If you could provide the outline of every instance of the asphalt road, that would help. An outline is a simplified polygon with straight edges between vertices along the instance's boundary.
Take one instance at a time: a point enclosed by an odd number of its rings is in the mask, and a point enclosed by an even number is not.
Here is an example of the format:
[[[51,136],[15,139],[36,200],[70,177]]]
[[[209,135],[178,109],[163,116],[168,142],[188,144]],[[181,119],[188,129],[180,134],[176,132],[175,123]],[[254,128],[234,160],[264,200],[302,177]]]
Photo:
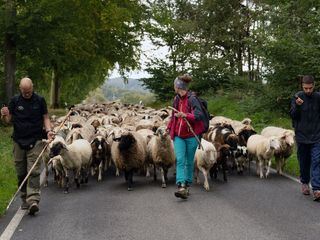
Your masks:
[[[133,192],[127,192],[123,177],[116,177],[112,175],[105,176],[103,182],[97,183],[95,179],[90,179],[89,184],[78,189],[71,188],[69,194],[64,194],[62,190],[50,182],[49,187],[42,190],[42,199],[40,205],[40,212],[34,217],[25,215],[11,239],[18,240],[57,240],[74,239],[78,240],[99,239],[147,240],[196,239],[226,239],[230,240],[243,239],[257,240],[268,239],[286,239],[295,240],[320,239],[320,203],[313,201],[311,196],[303,196],[300,192],[300,184],[272,173],[268,179],[260,179],[253,174],[246,173],[240,177],[236,173],[229,175],[229,180],[226,184],[221,180],[222,176],[210,183],[211,188],[210,192],[206,192],[201,185],[196,184],[192,187],[190,198],[186,201],[175,198],[173,193],[176,189],[174,183],[174,175],[170,174],[170,181],[166,189],[161,188],[160,178],[156,183],[151,179],[139,176],[134,177],[135,184]],[[17,209],[18,203],[15,203],[1,222],[1,232],[13,213]]]

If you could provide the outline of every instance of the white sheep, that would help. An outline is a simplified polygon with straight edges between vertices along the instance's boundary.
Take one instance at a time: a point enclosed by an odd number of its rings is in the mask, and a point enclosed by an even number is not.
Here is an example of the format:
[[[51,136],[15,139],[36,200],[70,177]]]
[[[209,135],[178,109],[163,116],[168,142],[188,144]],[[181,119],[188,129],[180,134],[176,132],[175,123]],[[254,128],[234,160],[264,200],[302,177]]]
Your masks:
[[[162,185],[163,188],[167,187],[166,186],[168,169],[174,165],[175,163],[175,157],[173,145],[172,141],[168,133],[167,132],[165,127],[159,127],[156,132],[155,134],[150,140],[147,146],[148,157],[151,161],[154,166],[154,180],[156,181],[157,176],[156,175],[156,169],[159,168],[161,173]]]
[[[201,143],[204,149],[200,148],[199,147],[196,151],[195,156],[195,177],[197,181],[198,184],[200,184],[199,171],[199,169],[202,173],[204,177],[204,185],[205,190],[209,191],[210,187],[209,186],[208,178],[208,174],[210,170],[214,165],[217,161],[218,153],[214,145],[210,142],[203,139],[201,139]]]
[[[260,135],[256,134],[251,136],[250,136],[247,143],[247,148],[249,155],[249,157],[254,157],[256,158],[257,168],[257,175],[259,175],[261,179],[262,178],[267,178],[269,174],[270,170],[271,162],[271,158],[273,157],[275,150],[279,149],[280,147],[280,143],[278,138],[273,136],[271,137],[267,137]],[[264,176],[264,172],[263,170],[267,166],[267,170]]]
[[[90,143],[84,139],[76,139],[71,145],[67,145],[62,141],[56,141],[52,146],[50,150],[50,158],[58,155],[62,156],[56,160],[61,162],[55,164],[61,164],[64,171],[64,176],[66,180],[65,192],[67,193],[69,188],[69,175],[68,170],[74,170],[74,176],[77,186],[80,187],[79,178],[84,176],[84,181],[82,177],[80,182],[86,182],[87,184],[89,170],[91,163],[92,155],[92,151]]]
[[[145,140],[139,133],[135,132],[123,131],[120,136],[117,136],[114,140],[111,147],[111,155],[117,169],[124,171],[125,175],[125,179],[128,185],[128,191],[132,191],[133,177],[133,172],[137,170],[145,168],[146,152],[146,144]]]
[[[282,128],[278,127],[271,126],[264,128],[261,133],[261,135],[268,137],[273,136],[275,136],[279,138],[280,142],[280,148],[274,152],[275,159],[277,172],[281,175],[283,174],[283,171],[286,161],[291,155],[293,151],[295,141],[294,140],[294,135],[295,137],[294,131],[287,129]]]

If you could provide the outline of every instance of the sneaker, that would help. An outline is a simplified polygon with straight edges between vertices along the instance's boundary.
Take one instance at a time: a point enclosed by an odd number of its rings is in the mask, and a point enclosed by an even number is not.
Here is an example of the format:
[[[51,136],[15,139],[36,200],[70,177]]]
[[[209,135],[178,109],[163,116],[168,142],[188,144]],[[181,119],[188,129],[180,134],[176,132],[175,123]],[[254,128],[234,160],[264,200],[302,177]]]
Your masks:
[[[301,190],[302,194],[306,195],[310,195],[310,189],[308,184],[302,184]]]
[[[320,201],[320,190],[317,190],[313,191],[314,202],[315,201]]]
[[[179,190],[174,193],[177,198],[187,199],[188,197],[188,192],[186,188],[185,187],[181,187],[177,189]]]
[[[27,214],[31,215],[35,215],[35,213],[39,211],[39,207],[37,202],[34,202],[30,205],[29,209],[29,213]]]
[[[21,207],[19,207],[23,210],[25,210],[29,209],[29,205],[24,198],[22,201]]]

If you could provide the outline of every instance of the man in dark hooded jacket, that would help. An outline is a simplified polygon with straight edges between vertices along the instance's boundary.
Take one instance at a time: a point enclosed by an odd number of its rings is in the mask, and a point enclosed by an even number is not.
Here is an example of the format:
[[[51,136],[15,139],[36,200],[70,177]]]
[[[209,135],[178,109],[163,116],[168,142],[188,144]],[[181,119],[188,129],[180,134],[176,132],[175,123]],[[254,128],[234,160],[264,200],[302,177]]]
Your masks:
[[[315,201],[320,201],[320,93],[314,91],[314,77],[307,75],[302,78],[302,91],[297,92],[291,101],[291,105],[290,114],[293,121],[293,126],[295,130],[295,134],[297,145],[297,152],[300,168],[300,180],[302,184],[302,193],[305,195],[310,195],[309,183],[311,179],[311,184]],[[309,175],[311,170],[311,176]]]

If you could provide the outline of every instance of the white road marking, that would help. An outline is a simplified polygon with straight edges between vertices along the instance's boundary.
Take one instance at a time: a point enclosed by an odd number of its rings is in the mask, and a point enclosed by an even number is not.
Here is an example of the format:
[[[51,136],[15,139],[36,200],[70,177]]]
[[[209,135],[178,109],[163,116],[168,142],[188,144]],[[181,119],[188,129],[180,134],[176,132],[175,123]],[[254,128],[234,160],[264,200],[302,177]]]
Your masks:
[[[1,235],[0,238],[0,240],[10,240],[20,223],[27,210],[23,210],[20,208],[19,208],[4,231]],[[42,187],[44,183],[45,169],[44,169],[41,174],[40,179],[40,184]]]

